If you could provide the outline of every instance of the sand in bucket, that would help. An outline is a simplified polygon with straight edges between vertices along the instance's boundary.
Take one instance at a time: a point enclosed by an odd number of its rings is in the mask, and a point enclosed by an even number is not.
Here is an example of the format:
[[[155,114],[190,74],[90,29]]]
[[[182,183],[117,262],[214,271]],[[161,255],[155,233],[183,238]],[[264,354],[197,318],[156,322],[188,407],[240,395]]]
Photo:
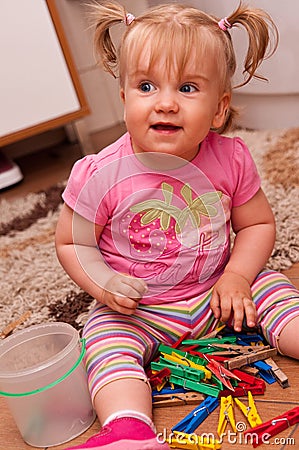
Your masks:
[[[6,397],[7,402],[17,426],[25,442],[36,447],[47,447],[62,444],[78,436],[90,427],[96,417],[92,406],[87,384],[86,372],[82,361],[85,349],[85,341],[80,341],[78,332],[69,324],[57,322],[33,326],[15,333],[0,343],[0,394]]]

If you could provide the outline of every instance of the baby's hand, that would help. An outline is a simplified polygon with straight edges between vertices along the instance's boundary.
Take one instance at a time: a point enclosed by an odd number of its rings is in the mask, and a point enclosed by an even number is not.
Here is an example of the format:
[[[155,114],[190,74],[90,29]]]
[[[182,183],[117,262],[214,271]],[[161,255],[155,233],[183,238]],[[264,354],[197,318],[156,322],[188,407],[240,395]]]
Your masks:
[[[108,281],[103,291],[100,301],[114,310],[124,314],[130,315],[134,313],[138,305],[139,301],[147,290],[147,286],[144,280],[121,274],[116,274]]]
[[[257,314],[255,305],[252,299],[250,285],[246,279],[237,273],[229,272],[224,272],[214,286],[210,305],[215,317],[226,323],[233,312],[234,320],[234,331],[241,332],[243,320],[245,315],[248,327],[254,327],[256,324]]]

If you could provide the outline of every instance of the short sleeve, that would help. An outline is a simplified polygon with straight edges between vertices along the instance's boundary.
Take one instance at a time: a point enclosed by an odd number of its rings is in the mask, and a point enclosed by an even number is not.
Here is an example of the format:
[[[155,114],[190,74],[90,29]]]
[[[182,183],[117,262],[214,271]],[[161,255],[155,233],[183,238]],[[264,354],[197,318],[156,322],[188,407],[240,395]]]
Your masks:
[[[234,138],[234,150],[232,154],[232,174],[234,181],[234,189],[232,201],[232,206],[235,207],[240,206],[250,200],[257,192],[261,186],[261,181],[254,161],[250,153],[248,148],[242,139],[238,138]]]
[[[105,214],[105,208],[100,208],[103,200],[101,182],[98,169],[94,161],[94,155],[88,155],[76,162],[73,167],[65,189],[62,195],[64,202],[77,213],[86,219],[92,222],[101,225],[105,225],[107,218],[107,214]],[[99,211],[101,211],[101,216],[100,218]]]

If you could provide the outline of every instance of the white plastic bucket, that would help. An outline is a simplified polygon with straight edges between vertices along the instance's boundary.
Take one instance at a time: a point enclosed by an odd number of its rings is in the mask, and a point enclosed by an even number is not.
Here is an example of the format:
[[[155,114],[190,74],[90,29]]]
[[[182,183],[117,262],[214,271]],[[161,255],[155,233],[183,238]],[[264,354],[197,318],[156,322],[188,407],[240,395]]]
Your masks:
[[[0,394],[6,397],[10,409],[17,426],[25,442],[36,447],[46,447],[58,445],[73,439],[88,429],[95,419],[95,413],[92,406],[87,384],[86,372],[82,362],[85,350],[85,343],[80,341],[78,332],[69,324],[57,322],[33,326],[17,332],[0,343]]]

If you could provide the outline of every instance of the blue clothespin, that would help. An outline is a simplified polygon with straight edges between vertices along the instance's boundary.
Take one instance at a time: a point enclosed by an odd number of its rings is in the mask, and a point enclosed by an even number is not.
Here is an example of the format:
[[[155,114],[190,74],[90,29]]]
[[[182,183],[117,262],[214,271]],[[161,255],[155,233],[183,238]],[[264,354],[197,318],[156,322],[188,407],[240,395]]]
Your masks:
[[[269,384],[272,384],[276,382],[276,378],[273,375],[271,371],[272,370],[272,366],[271,366],[264,361],[257,361],[254,363],[252,363],[252,366],[257,368],[259,371],[259,376],[265,381]]]
[[[192,433],[208,416],[215,409],[219,406],[219,401],[217,397],[208,396],[204,401],[200,403],[201,404],[188,414],[188,415],[172,428],[172,431],[180,431],[186,433]]]
[[[252,343],[263,343],[264,341],[264,340],[261,335],[257,334],[238,334],[236,335],[237,339],[237,343],[241,345],[249,345]]]

